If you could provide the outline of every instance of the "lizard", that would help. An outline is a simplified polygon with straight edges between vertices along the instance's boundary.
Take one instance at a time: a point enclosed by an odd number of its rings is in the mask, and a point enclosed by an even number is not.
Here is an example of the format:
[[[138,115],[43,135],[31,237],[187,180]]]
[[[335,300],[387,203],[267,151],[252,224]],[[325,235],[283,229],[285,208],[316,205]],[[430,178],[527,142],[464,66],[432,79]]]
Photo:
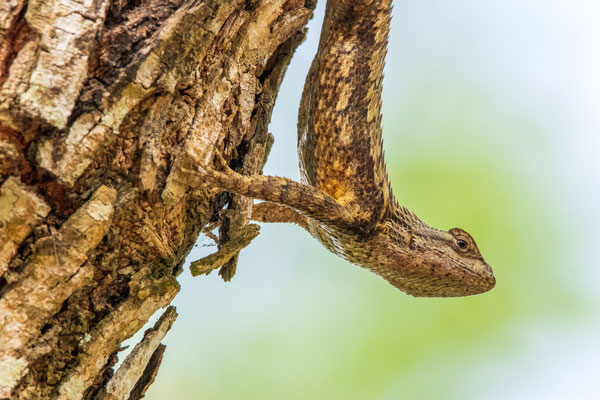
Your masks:
[[[253,205],[251,219],[262,222],[292,222],[304,228],[330,251],[352,263],[374,272],[405,293],[418,297],[449,297],[473,295],[487,292],[495,286],[495,277],[471,235],[459,228],[442,231],[429,226],[397,201],[392,191],[384,160],[381,113],[383,72],[391,20],[391,0],[328,0],[317,53],[308,72],[300,104],[298,120],[298,148],[301,182],[276,176],[242,175],[230,169],[222,155],[215,150],[219,167],[198,167],[197,173],[206,181],[218,188],[263,201]]]

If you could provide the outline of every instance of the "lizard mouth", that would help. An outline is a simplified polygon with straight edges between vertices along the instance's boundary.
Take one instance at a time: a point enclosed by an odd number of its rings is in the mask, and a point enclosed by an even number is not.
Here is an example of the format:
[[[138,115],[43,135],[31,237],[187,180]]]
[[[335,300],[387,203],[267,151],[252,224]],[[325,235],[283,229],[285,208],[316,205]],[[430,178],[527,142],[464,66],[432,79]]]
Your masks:
[[[495,276],[491,270],[490,268],[490,274],[487,278],[488,285],[488,290],[491,290],[496,284],[496,280]]]
[[[483,273],[476,273],[472,274],[476,276],[477,285],[473,285],[473,292],[469,294],[479,294],[487,292],[494,288],[496,284],[496,279],[492,269],[488,264],[484,262],[484,269]]]
[[[496,279],[492,269],[487,262],[484,262],[484,269],[485,275],[484,277],[487,283],[488,290],[490,290],[494,287],[496,283]]]
[[[480,294],[489,291],[495,287],[496,283],[496,279],[492,269],[486,262],[484,262],[483,269],[483,273],[475,273],[471,271],[476,277],[478,284],[474,291],[475,292],[471,294]]]

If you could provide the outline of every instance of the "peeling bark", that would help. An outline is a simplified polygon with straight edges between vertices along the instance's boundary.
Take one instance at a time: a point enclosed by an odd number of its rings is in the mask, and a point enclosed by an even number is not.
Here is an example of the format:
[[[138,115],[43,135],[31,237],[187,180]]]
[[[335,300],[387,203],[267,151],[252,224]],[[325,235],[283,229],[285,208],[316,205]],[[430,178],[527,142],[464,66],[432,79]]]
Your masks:
[[[273,140],[267,129],[278,88],[294,50],[304,38],[304,28],[314,8],[314,0],[237,0],[221,1],[165,0],[7,0],[0,5],[0,398],[31,399],[139,399],[155,378],[165,348],[160,342],[177,316],[170,307],[115,374],[112,370],[121,343],[138,331],[159,308],[167,307],[180,289],[176,278],[201,230],[218,226],[221,251],[206,270],[225,265],[220,272],[226,281],[233,276],[239,251],[234,244],[259,232],[247,223],[251,202],[209,187],[191,188],[184,170],[211,163],[217,149],[234,168],[246,174],[261,173]]]
[[[145,373],[151,375],[153,380],[155,370],[145,371],[148,364],[161,344],[160,342],[164,337],[174,322],[177,315],[174,307],[169,307],[156,323],[153,328],[146,331],[143,339],[138,343],[122,365],[97,397],[100,400],[113,400],[127,398],[139,381],[146,379]]]

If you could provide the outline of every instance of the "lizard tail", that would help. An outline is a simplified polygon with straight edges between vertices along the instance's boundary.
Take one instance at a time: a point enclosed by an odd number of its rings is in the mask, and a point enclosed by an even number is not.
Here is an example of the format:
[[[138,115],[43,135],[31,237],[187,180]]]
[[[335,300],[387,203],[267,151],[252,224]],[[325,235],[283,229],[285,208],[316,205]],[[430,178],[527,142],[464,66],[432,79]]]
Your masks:
[[[388,19],[391,12],[391,0],[328,0],[326,15],[330,13],[330,17],[326,16],[325,21],[329,21],[332,27],[343,28],[346,30],[350,30],[365,23],[372,16],[388,15]]]

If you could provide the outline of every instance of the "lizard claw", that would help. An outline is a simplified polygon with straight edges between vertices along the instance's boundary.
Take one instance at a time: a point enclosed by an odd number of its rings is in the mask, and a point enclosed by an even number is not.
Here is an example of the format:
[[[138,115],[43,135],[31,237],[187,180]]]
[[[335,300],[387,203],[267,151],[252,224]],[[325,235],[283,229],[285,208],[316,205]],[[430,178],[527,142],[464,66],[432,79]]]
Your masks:
[[[214,154],[217,164],[216,168],[213,167],[210,162],[206,165],[199,163],[193,165],[192,169],[187,168],[183,167],[181,169],[184,173],[202,177],[209,178],[221,167],[226,172],[230,169],[227,162],[219,149],[215,149]]]
[[[223,154],[219,149],[215,149],[214,154],[214,158],[221,173],[223,173],[227,175],[232,175],[237,173],[229,166],[229,162],[227,161],[223,155]]]
[[[186,184],[194,186],[203,185],[210,181],[213,185],[218,184],[219,180],[226,176],[236,175],[236,172],[230,168],[227,161],[220,150],[215,149],[213,155],[214,163],[210,162],[207,164],[195,163],[188,167],[180,167],[180,171],[185,178],[181,177]]]
[[[224,157],[222,153],[219,149],[215,149],[214,154],[214,156],[218,165],[220,166],[226,171],[230,169],[229,165],[227,161]]]

